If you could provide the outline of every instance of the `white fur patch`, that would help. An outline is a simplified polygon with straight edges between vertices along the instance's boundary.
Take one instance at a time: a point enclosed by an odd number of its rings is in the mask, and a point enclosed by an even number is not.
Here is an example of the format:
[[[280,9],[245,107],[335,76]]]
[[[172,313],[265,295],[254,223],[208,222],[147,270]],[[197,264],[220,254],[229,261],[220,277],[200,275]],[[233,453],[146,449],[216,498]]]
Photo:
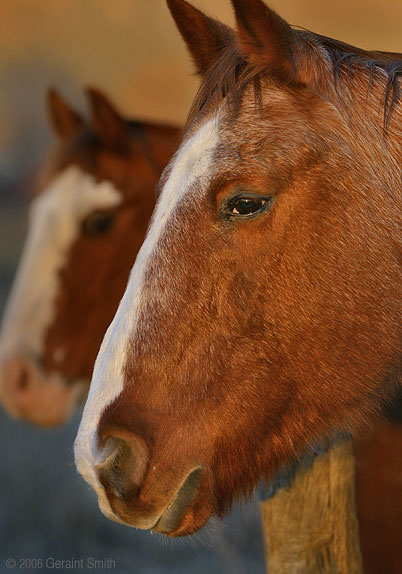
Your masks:
[[[139,252],[130,277],[128,285],[115,317],[106,334],[96,361],[90,390],[75,443],[75,459],[78,470],[98,493],[100,509],[109,517],[114,516],[96,475],[95,466],[100,463],[96,436],[99,420],[106,407],[122,392],[124,382],[123,375],[129,339],[134,334],[139,310],[142,303],[144,279],[147,267],[157,247],[166,225],[180,202],[189,192],[196,193],[206,189],[211,175],[211,161],[218,142],[218,117],[205,123],[193,136],[183,143],[173,160],[172,169],[159,198],[147,236]]]
[[[59,287],[58,273],[65,263],[68,252],[80,232],[81,221],[94,210],[115,206],[122,201],[121,195],[110,182],[98,183],[95,178],[76,167],[69,167],[54,180],[33,202],[30,210],[28,235],[7,307],[4,315],[0,339],[0,362],[18,356],[36,359],[40,355],[46,330],[50,326],[54,312],[54,305]]]

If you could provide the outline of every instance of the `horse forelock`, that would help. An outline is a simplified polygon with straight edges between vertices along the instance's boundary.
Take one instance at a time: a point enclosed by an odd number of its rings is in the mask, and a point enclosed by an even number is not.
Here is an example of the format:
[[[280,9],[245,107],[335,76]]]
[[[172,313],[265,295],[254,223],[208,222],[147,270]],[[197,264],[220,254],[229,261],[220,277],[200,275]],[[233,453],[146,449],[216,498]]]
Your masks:
[[[367,110],[377,106],[377,102],[369,103],[366,96],[369,91],[378,92],[383,108],[383,128],[387,131],[391,122],[393,114],[400,104],[401,94],[400,79],[402,75],[402,54],[364,50],[309,31],[294,29],[293,47],[290,55],[292,65],[295,71],[295,78],[287,83],[308,87],[338,105],[345,96],[344,87],[356,94],[355,103],[356,108],[362,103]],[[206,106],[215,106],[217,110],[224,99],[231,108],[235,118],[238,113],[243,97],[249,86],[253,86],[256,108],[260,106],[262,98],[262,84],[267,78],[282,85],[288,81],[280,76],[268,73],[252,65],[235,43],[231,43],[222,52],[221,56],[203,77],[201,85],[190,112],[187,122],[187,128]],[[344,104],[350,105],[347,97]]]

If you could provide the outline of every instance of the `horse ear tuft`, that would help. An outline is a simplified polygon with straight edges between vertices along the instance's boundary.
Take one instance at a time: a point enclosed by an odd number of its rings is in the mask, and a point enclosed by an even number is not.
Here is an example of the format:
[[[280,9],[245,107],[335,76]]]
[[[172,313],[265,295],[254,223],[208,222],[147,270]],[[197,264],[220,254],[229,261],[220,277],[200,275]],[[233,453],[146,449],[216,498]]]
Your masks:
[[[167,0],[167,4],[178,28],[186,44],[195,64],[198,73],[202,75],[206,73],[215,63],[224,49],[233,42],[235,35],[233,30],[229,27],[207,16],[185,0]]]
[[[91,127],[106,146],[115,149],[123,150],[127,148],[130,140],[129,130],[126,122],[108,98],[99,90],[93,87],[87,87],[86,92],[90,103],[91,113]]]
[[[83,129],[85,122],[79,113],[74,110],[66,103],[57,90],[53,88],[49,88],[47,95],[47,108],[50,120],[54,132],[60,139],[67,139],[75,135]]]
[[[245,55],[257,70],[275,74],[280,74],[289,78],[294,77],[295,73],[292,61],[292,51],[294,40],[294,33],[290,25],[271,9],[261,0],[231,0],[234,8],[237,23],[239,43]]]

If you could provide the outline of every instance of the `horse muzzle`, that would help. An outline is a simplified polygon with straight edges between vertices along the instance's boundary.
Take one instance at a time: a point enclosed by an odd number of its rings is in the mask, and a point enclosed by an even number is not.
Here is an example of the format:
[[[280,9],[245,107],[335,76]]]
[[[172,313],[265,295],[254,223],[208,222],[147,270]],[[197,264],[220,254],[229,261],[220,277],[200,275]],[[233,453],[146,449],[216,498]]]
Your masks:
[[[63,378],[56,373],[45,375],[34,360],[23,356],[16,356],[2,361],[0,367],[0,397],[4,407],[10,416],[14,418],[24,420],[43,427],[52,427],[60,425],[68,419],[82,391],[81,383],[68,385]]]
[[[200,513],[198,500],[205,472],[201,466],[194,467],[178,481],[172,468],[163,471],[155,461],[151,461],[149,451],[143,438],[131,432],[119,430],[104,440],[97,456],[95,471],[103,493],[97,488],[100,506],[106,516],[137,528],[148,529],[171,536],[183,536],[194,532],[203,526],[210,515],[210,511],[205,512],[205,507]]]

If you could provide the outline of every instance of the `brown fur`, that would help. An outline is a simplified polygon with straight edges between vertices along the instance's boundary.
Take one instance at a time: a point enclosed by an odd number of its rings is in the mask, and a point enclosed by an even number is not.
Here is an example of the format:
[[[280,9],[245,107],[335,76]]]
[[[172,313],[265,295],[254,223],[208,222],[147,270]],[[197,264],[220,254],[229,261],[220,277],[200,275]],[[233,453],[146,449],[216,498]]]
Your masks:
[[[221,54],[211,53],[212,67],[207,71],[189,121],[187,137],[223,103],[220,121],[221,140],[210,168],[215,175],[201,203],[182,201],[149,268],[143,295],[144,304],[130,344],[123,393],[105,410],[98,427],[102,439],[121,427],[142,436],[149,446],[150,462],[141,490],[117,500],[108,492],[114,511],[133,525],[148,501],[162,512],[173,486],[199,464],[206,470],[198,494],[181,525],[172,535],[188,534],[200,528],[212,511],[222,514],[236,498],[250,493],[261,478],[270,477],[279,467],[299,456],[312,444],[339,431],[353,433],[374,418],[395,391],[400,364],[402,327],[400,320],[401,287],[400,234],[401,190],[401,113],[397,78],[402,63],[391,55],[373,63],[374,56],[306,32],[293,32],[290,44],[288,30],[273,14],[263,23],[263,4],[253,0],[254,17],[246,18],[247,0],[232,0],[242,24],[239,38],[231,39]],[[238,188],[275,198],[271,212],[247,222],[226,221],[220,214],[220,206]],[[287,45],[291,66],[284,65],[286,50],[272,50],[261,69],[254,62],[263,48],[260,36],[268,26],[277,46]],[[181,30],[189,5],[181,0],[168,2]],[[385,135],[383,118],[385,101],[391,92],[393,112]],[[184,35],[193,52],[199,38]]]

